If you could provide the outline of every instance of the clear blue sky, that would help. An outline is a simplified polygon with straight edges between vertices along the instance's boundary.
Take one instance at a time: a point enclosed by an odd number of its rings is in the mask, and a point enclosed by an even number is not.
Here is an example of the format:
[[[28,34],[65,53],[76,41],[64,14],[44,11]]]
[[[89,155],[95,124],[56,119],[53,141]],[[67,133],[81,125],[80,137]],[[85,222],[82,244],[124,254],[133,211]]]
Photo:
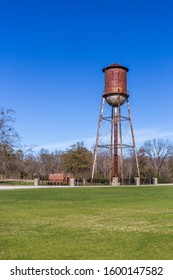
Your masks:
[[[173,8],[173,2],[169,0],[147,0],[143,1],[131,0],[118,1],[114,0],[86,0],[82,1],[76,0],[6,0],[0,2],[0,106],[14,109],[16,113],[16,120],[15,127],[22,139],[22,145],[29,145],[34,144],[44,148],[53,149],[63,149],[78,141],[83,140],[88,146],[92,146],[96,133],[102,92],[104,88],[102,68],[112,63],[119,63],[129,68],[128,77],[128,89],[131,93],[130,100],[134,128],[137,142],[141,144],[143,140],[156,138],[173,139]]]

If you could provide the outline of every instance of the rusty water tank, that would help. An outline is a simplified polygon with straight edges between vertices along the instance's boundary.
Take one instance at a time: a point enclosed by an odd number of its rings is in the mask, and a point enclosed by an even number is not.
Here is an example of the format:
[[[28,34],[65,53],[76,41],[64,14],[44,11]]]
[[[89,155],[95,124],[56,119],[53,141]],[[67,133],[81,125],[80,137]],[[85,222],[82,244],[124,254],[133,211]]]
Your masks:
[[[104,91],[103,96],[106,100],[108,104],[114,107],[117,107],[121,105],[125,102],[128,97],[127,88],[127,84],[126,73],[128,72],[128,68],[125,67],[118,64],[111,64],[103,69],[103,71],[105,74],[105,87]]]

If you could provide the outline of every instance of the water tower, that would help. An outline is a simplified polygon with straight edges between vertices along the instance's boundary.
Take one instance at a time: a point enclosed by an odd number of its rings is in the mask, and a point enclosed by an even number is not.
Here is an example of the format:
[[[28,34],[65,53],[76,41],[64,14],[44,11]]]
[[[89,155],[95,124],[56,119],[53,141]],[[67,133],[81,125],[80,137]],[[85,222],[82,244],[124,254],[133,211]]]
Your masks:
[[[92,181],[94,178],[97,160],[97,156],[99,148],[107,148],[109,151],[109,179],[112,185],[119,185],[119,182],[124,183],[123,160],[123,148],[131,148],[133,151],[135,160],[136,168],[136,183],[139,184],[139,180],[140,176],[138,163],[136,149],[134,134],[133,129],[131,115],[130,111],[129,96],[127,89],[127,77],[128,68],[125,67],[118,64],[111,64],[103,69],[105,81],[105,87],[103,92],[97,133],[96,142],[94,153],[94,157],[92,173]],[[104,121],[105,122],[109,123],[109,143],[101,143],[101,129]],[[125,137],[124,133],[123,128],[124,123],[129,126],[130,140],[124,141]],[[110,111],[105,113],[105,101]],[[122,114],[121,108],[125,106],[127,112]]]

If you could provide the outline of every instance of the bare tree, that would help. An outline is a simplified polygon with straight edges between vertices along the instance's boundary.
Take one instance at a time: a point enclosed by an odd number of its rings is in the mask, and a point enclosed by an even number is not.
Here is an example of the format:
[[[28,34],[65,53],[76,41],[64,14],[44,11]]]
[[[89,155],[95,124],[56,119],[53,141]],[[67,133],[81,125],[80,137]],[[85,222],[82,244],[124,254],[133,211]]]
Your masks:
[[[173,155],[173,144],[168,141],[169,140],[157,139],[152,139],[154,140],[149,140],[144,142],[143,146],[141,147],[145,156],[147,156],[150,162],[152,168],[156,177],[159,177],[164,164],[169,157]]]
[[[53,173],[57,173],[61,171],[61,152],[57,151],[51,152],[45,149],[41,149],[39,153],[38,154],[37,158],[38,166],[37,171],[37,175],[44,177],[48,176],[48,174]]]
[[[0,176],[3,178],[7,178],[11,176],[15,173],[16,168],[15,159],[15,148],[19,147],[20,139],[18,134],[15,130],[13,126],[13,125],[15,121],[13,117],[14,111],[11,109],[7,109],[1,106],[0,111]]]
[[[13,126],[15,121],[14,117],[13,116],[15,112],[14,111],[14,110],[2,107],[0,109],[0,144],[3,145],[7,145],[11,147],[15,147],[19,145],[20,141],[20,138]]]

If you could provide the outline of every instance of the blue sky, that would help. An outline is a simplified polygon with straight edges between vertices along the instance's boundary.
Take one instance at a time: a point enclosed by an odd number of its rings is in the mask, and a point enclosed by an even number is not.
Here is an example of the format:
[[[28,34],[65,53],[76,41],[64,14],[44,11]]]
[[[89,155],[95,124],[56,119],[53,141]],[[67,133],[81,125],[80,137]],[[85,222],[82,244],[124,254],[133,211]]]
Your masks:
[[[173,2],[169,0],[147,0],[143,1],[131,0],[118,1],[114,0],[89,0],[85,1],[73,0],[56,1],[50,0],[8,0],[0,2],[0,106],[14,109],[16,113],[16,120],[15,127],[22,139],[22,145],[38,145],[38,148],[57,149],[64,149],[78,141],[84,141],[88,147],[92,147],[96,135],[101,97],[104,86],[102,68],[112,63],[119,63],[129,68],[128,77],[128,89],[131,93],[130,100],[133,123],[137,143],[141,144],[145,139],[161,138],[173,140],[173,120],[172,116],[173,92]]]

